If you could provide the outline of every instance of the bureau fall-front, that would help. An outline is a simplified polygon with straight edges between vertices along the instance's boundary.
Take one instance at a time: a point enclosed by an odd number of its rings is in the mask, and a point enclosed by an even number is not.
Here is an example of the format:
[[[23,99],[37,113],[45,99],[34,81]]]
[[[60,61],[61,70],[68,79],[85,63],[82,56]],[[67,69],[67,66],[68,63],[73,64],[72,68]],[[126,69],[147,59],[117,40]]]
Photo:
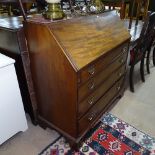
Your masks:
[[[58,21],[50,21],[38,18],[29,20],[24,23],[29,52],[32,75],[37,99],[38,119],[39,124],[46,126],[54,128],[60,132],[66,137],[70,139],[74,144],[79,142],[86,132],[98,122],[103,113],[107,111],[112,104],[122,93],[124,80],[126,69],[126,63],[128,51],[128,47],[130,36],[128,32],[124,27],[122,22],[116,14],[112,12],[103,14]]]

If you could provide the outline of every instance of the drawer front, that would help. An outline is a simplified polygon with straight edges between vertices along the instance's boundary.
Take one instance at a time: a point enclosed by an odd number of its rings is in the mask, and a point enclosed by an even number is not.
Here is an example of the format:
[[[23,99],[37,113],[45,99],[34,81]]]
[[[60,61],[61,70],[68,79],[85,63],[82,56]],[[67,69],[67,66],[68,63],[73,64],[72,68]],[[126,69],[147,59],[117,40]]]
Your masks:
[[[78,123],[79,135],[81,135],[86,129],[90,127],[90,125],[93,125],[93,123],[96,119],[99,114],[103,111],[106,106],[119,92],[121,88],[124,77],[122,77],[106,94],[88,111],[79,121]]]
[[[109,77],[110,73],[111,74],[118,68],[122,65],[123,65],[126,60],[127,54],[128,53],[125,53],[123,54],[117,59],[106,68],[100,72],[95,76],[93,77],[84,84],[79,87],[78,96],[79,101],[81,101],[86,96],[94,91],[105,79]],[[120,74],[122,74],[125,72],[120,72]]]
[[[102,70],[109,64],[117,58],[115,57],[117,57],[123,53],[129,53],[127,52],[128,50],[128,45],[129,43],[128,42],[124,43],[123,45],[121,45],[117,48],[109,52],[106,57],[102,58],[96,62],[94,64],[90,65],[84,69],[80,72],[79,73],[79,83],[81,84],[86,81],[90,78],[92,77],[100,71]]]
[[[79,118],[86,113],[91,106],[94,105],[97,100],[102,96],[122,75],[124,75],[125,70],[125,66],[126,65],[122,66],[117,70],[109,76],[109,78],[102,83],[101,86],[100,86],[88,96],[81,102],[79,103],[79,107],[78,116]]]

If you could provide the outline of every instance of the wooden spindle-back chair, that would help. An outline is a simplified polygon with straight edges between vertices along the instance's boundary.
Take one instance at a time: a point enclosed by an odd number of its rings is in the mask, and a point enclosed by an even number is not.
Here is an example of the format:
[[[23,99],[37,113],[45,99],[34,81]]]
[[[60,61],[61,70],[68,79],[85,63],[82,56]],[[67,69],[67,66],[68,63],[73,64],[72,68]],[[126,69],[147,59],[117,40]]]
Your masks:
[[[130,70],[129,77],[130,89],[133,93],[134,91],[134,84],[133,80],[134,68],[136,64],[138,64],[139,61],[140,63],[140,71],[141,79],[144,83],[145,79],[144,74],[144,61],[146,53],[147,52],[152,41],[150,38],[151,38],[151,35],[152,26],[151,22],[153,17],[154,19],[154,14],[151,14],[150,11],[147,15],[147,17],[145,18],[143,26],[141,32],[140,36],[136,41],[132,43],[133,47],[130,51]]]
[[[149,43],[147,51],[147,56],[146,63],[147,71],[150,75],[150,66],[149,68],[150,62],[150,56],[152,46],[153,48],[153,63],[155,67],[155,44],[154,46],[155,42],[155,12],[153,12],[151,18],[150,16],[150,20],[149,25],[150,25],[148,41]]]

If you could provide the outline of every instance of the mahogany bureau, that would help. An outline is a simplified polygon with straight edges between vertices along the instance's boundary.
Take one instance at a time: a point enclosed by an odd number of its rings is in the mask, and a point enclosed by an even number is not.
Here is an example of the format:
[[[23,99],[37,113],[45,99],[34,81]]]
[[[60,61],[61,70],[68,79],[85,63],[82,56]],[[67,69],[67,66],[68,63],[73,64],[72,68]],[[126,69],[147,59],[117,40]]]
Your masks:
[[[24,23],[24,27],[29,51],[30,61],[30,65],[36,93],[37,101],[38,120],[41,125],[45,127],[51,127],[56,129],[75,144],[78,144],[84,134],[98,122],[103,113],[107,111],[114,102],[123,92],[124,79],[126,71],[126,63],[128,51],[128,47],[130,36],[128,32],[124,27],[122,22],[117,15],[112,12],[99,15],[95,15],[67,20],[63,20],[54,22],[41,19],[31,19]]]

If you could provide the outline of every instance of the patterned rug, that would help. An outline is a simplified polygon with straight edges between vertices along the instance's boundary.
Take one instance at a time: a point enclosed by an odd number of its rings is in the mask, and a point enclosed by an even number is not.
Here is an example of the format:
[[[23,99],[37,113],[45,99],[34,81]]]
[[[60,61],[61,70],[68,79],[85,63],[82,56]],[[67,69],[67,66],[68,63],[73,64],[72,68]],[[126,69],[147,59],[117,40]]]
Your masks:
[[[155,138],[153,138],[142,132],[138,130],[132,126],[109,113],[106,113],[102,118],[100,123],[92,130],[86,135],[86,141],[82,144],[84,145],[80,148],[79,152],[74,152],[69,146],[65,139],[61,136],[51,144],[44,149],[39,155],[155,155]]]

